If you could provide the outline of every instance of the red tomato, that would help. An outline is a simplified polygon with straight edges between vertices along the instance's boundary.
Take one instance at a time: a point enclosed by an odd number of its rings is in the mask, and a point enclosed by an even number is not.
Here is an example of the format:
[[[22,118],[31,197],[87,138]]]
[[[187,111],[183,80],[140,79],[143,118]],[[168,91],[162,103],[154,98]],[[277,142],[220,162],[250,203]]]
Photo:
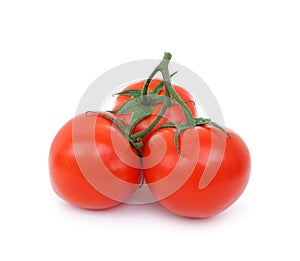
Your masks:
[[[168,108],[163,117],[158,123],[155,128],[159,126],[168,122],[179,123],[185,123],[185,117],[182,109],[178,104],[174,104],[174,105]],[[133,130],[131,134],[134,134],[144,130],[156,119],[162,108],[164,104],[158,104],[154,106],[153,113],[149,116],[138,123]],[[192,95],[188,91],[181,87],[173,84],[175,90],[182,99],[183,101],[187,102],[187,105],[191,112],[194,117],[195,117],[197,113],[195,104],[194,104]],[[113,110],[117,110],[127,101],[132,97],[125,95],[119,95],[116,99]],[[142,90],[143,87],[146,80],[145,80],[129,85],[120,91],[133,90]],[[162,80],[160,79],[153,79],[150,83],[148,93],[152,91]],[[129,123],[130,115],[118,115],[118,118],[124,119]],[[154,130],[146,135],[143,139],[144,142],[151,136]],[[165,88],[162,88],[159,94],[161,96],[165,96]]]
[[[50,149],[49,160],[49,166],[51,182],[56,193],[63,199],[70,203],[83,208],[92,209],[103,209],[115,206],[129,198],[135,191],[140,181],[140,176],[141,172],[139,168],[131,167],[119,159],[116,153],[119,146],[130,149],[128,142],[123,136],[118,129],[115,128],[109,120],[102,116],[94,115],[79,115],[65,124],[59,131],[54,139]],[[113,143],[112,137],[118,141]],[[137,156],[136,167],[139,164]]]
[[[144,152],[145,167],[151,165],[151,162],[146,162],[151,151],[162,150],[160,138],[164,139],[166,143],[166,152],[164,156],[157,165],[144,170],[145,179],[148,184],[150,189],[159,201],[162,206],[172,212],[182,216],[196,218],[209,217],[217,214],[226,209],[237,200],[246,187],[249,178],[250,170],[250,155],[246,145],[242,139],[235,133],[231,130],[227,130],[233,138],[224,137],[225,134],[218,130],[207,127],[196,127],[182,132],[179,137],[180,149],[184,150],[180,156],[176,150],[174,142],[174,136],[176,129],[172,128],[160,129],[151,137],[146,145]],[[204,177],[204,171],[207,167],[210,158],[210,167],[216,167],[215,176],[209,177]],[[223,147],[218,145],[212,149],[212,131],[216,142],[220,144],[223,136]],[[200,180],[207,182],[206,186],[199,189]]]

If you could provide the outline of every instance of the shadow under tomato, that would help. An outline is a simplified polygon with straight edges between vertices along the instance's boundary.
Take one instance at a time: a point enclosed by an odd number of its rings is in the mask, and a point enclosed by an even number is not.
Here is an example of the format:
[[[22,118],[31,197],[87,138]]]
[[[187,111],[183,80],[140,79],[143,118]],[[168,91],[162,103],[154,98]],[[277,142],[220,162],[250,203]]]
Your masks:
[[[81,217],[89,217],[96,218],[101,220],[101,217],[106,218],[113,220],[122,220],[122,222],[126,222],[126,220],[145,220],[145,222],[150,221],[154,223],[168,223],[168,225],[176,225],[176,224],[185,226],[196,225],[197,227],[201,226],[207,226],[221,224],[231,223],[238,219],[242,218],[243,214],[247,212],[243,207],[243,204],[234,204],[230,207],[224,211],[214,216],[206,218],[189,218],[177,215],[169,211],[162,206],[158,202],[154,202],[146,204],[133,204],[121,203],[121,204],[111,208],[99,210],[92,210],[79,208],[68,203],[62,200],[58,203],[61,208],[66,210],[71,215],[77,214]]]

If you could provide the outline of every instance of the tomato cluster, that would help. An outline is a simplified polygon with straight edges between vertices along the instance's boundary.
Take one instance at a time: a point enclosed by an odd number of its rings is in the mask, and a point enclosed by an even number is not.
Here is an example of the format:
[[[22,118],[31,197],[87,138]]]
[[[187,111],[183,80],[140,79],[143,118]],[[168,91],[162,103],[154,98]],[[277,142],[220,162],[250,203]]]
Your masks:
[[[91,209],[104,209],[113,207],[129,199],[142,184],[146,183],[157,200],[164,207],[172,212],[182,216],[198,218],[212,216],[224,210],[237,200],[246,187],[250,173],[250,155],[246,145],[239,135],[229,129],[224,129],[207,119],[197,118],[196,106],[190,93],[182,87],[171,84],[167,68],[170,57],[165,55],[164,59],[154,72],[161,71],[164,79],[155,79],[151,78],[129,85],[119,92],[111,112],[89,112],[75,117],[64,125],[56,135],[51,145],[49,157],[49,166],[51,182],[56,193],[63,199],[72,204],[82,208]],[[160,155],[158,161],[156,155]]]

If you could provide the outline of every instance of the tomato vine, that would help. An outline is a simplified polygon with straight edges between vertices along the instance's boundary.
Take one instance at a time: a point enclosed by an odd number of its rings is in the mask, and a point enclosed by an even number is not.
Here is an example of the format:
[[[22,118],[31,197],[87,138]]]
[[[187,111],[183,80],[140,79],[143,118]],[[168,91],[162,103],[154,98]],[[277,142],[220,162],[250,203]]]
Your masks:
[[[124,134],[139,156],[142,157],[141,147],[144,145],[142,139],[153,130],[156,126],[156,130],[167,127],[177,128],[174,137],[174,144],[175,142],[177,152],[180,153],[178,142],[179,134],[183,131],[195,127],[195,126],[208,125],[215,127],[225,132],[230,140],[231,138],[230,134],[222,127],[209,119],[203,118],[195,118],[187,105],[178,94],[172,85],[171,81],[171,77],[175,75],[177,72],[170,75],[168,66],[172,56],[169,52],[165,52],[162,60],[151,73],[145,82],[142,90],[129,90],[117,93],[114,95],[127,95],[132,97],[122,105],[119,109],[112,111],[107,111],[116,115],[131,114],[130,120],[129,124],[125,121],[114,118],[102,112],[89,111],[86,113],[97,113],[111,120],[120,130]],[[185,123],[178,123],[170,122],[157,126],[157,125],[169,107],[174,106],[174,104],[178,104],[183,112],[185,117]],[[135,126],[144,119],[148,117],[152,114],[154,106],[161,103],[162,103],[163,107],[153,122],[148,127],[137,133],[132,133]],[[153,78],[159,71],[161,73],[163,80],[149,93],[149,85]],[[165,96],[158,95],[162,88],[165,88]]]

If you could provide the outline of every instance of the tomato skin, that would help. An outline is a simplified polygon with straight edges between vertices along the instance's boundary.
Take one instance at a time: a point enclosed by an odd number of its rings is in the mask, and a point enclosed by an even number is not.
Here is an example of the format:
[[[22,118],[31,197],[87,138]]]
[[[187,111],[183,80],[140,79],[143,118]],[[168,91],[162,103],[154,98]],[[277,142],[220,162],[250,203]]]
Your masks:
[[[136,189],[140,181],[140,169],[129,167],[118,158],[114,150],[111,139],[112,132],[118,132],[109,120],[102,116],[95,116],[79,115],[67,122],[60,130],[55,137],[50,148],[49,159],[49,167],[51,183],[54,190],[61,198],[70,203],[79,207],[89,209],[104,209],[113,207],[125,201]],[[106,168],[117,178],[126,182],[121,184],[119,188],[121,191],[119,200],[114,199],[100,192],[95,188],[95,184],[91,185],[82,171],[78,161],[85,161],[85,157],[92,161],[94,157],[97,161],[97,157],[101,157],[101,159]],[[98,153],[95,157],[90,150],[85,151],[84,147],[89,148],[89,143],[90,136],[89,128],[94,125],[94,142]],[[75,120],[80,128],[78,128],[76,142],[81,146],[76,150],[74,146],[74,126]],[[106,186],[110,186],[114,184],[103,184]]]
[[[202,176],[210,155],[212,142],[211,133],[211,128],[205,127],[196,127],[200,143],[200,149],[197,158],[196,165],[186,182],[178,189],[166,197],[162,198],[163,191],[172,184],[165,183],[165,188],[156,189],[156,182],[166,177],[174,168],[181,157],[176,150],[173,137],[176,130],[169,128],[159,130],[150,138],[149,143],[153,138],[155,141],[157,135],[161,137],[166,141],[167,147],[166,154],[159,164],[151,168],[144,170],[145,179],[150,189],[159,201],[162,206],[174,213],[182,216],[194,218],[203,218],[215,215],[223,211],[235,202],[243,192],[248,182],[250,173],[251,163],[249,150],[243,140],[234,132],[227,129],[233,139],[226,139],[226,146],[223,159],[216,175],[208,185],[202,189],[199,189],[199,182]],[[191,147],[194,141],[189,139],[191,129],[182,133]],[[149,145],[147,144],[144,151],[146,156],[151,153]],[[217,156],[222,152],[215,151]],[[153,145],[152,149],[155,150],[155,142]]]
[[[185,116],[183,111],[178,104],[174,104],[173,106],[167,109],[162,119],[158,123],[155,128],[159,126],[168,122],[179,123],[185,123]],[[140,132],[147,128],[157,117],[161,110],[164,104],[158,104],[154,106],[153,113],[149,116],[138,123],[133,130],[132,133],[133,134]],[[175,90],[185,103],[187,101],[187,105],[191,112],[194,117],[198,116],[197,115],[196,105],[193,101],[193,97],[188,91],[181,87],[173,84]],[[112,110],[117,110],[127,101],[132,97],[125,95],[119,95],[116,99]],[[145,80],[129,85],[120,91],[133,90],[142,90],[146,80]],[[148,93],[152,91],[162,80],[160,79],[153,79],[149,85]],[[130,115],[118,115],[117,117],[124,120],[129,123],[130,121]],[[153,134],[154,130],[150,131],[143,139],[144,142],[149,139],[152,134]],[[165,88],[162,88],[159,94],[161,96],[165,96]]]

